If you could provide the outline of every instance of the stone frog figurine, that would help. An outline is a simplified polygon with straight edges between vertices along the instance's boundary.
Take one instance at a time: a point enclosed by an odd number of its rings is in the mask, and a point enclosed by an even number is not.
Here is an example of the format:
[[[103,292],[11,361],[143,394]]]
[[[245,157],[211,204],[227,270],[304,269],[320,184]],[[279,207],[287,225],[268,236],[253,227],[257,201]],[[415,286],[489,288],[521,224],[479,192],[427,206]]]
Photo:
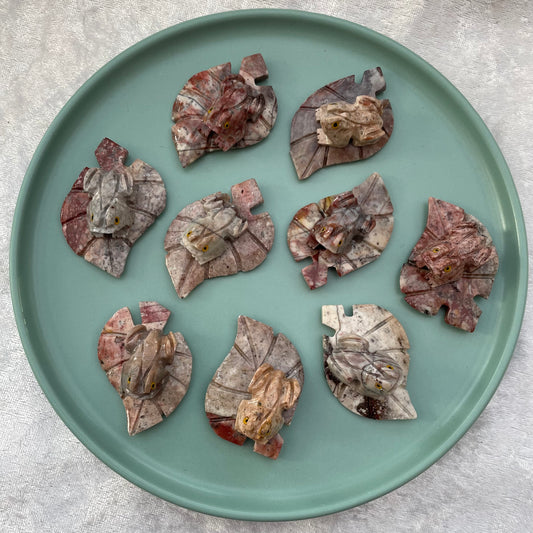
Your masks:
[[[344,276],[375,260],[379,257],[389,241],[394,224],[393,207],[382,177],[373,172],[364,182],[350,190],[323,198],[318,202],[306,205],[297,211],[292,220],[287,231],[287,242],[292,255],[297,262],[309,258],[313,262],[301,270],[308,287],[312,290],[327,284],[328,268],[334,268],[339,276]]]
[[[354,238],[361,237],[371,232],[374,228],[376,224],[375,218],[370,214],[365,214],[359,205],[357,198],[351,190],[336,196],[326,212],[326,217],[318,221],[311,230],[308,239],[308,245],[312,248],[317,248],[318,244],[331,252],[336,254],[345,252],[351,245]]]
[[[290,144],[290,154],[299,180],[305,180],[318,170],[333,165],[359,161],[371,157],[386,145],[393,131],[394,123],[392,108],[388,99],[379,100],[375,97],[386,90],[385,77],[380,66],[365,71],[358,82],[353,74],[329,83],[312,93],[301,105],[294,115],[291,123]]]
[[[248,221],[239,217],[228,194],[222,193],[217,193],[202,204],[206,215],[197,218],[190,222],[185,229],[181,243],[190,252],[200,265],[202,265],[223,254],[229,245],[228,241],[236,240],[248,227]]]
[[[343,101],[335,102],[322,105],[316,111],[316,119],[320,124],[321,128],[317,129],[318,144],[342,148],[346,146],[352,141],[355,146],[362,146],[375,143],[385,135],[383,128],[383,108],[389,104],[388,100],[380,100],[374,97],[366,95],[359,95],[353,104]]]
[[[207,128],[217,134],[214,140],[217,146],[226,152],[245,137],[247,121],[256,122],[265,107],[265,97],[250,84],[245,83],[244,78],[238,74],[234,74],[227,77],[222,83],[221,89],[222,93],[214,102],[211,108],[209,108],[204,116],[204,121]]]
[[[428,200],[428,212],[426,226],[420,238],[412,250],[400,273],[400,289],[405,295],[405,301],[415,309],[427,315],[436,315],[441,307],[446,307],[444,319],[446,323],[468,332],[474,331],[482,311],[475,301],[476,296],[489,297],[499,265],[498,254],[488,230],[479,220],[464,211],[462,207],[431,197]]]
[[[125,165],[129,150],[106,137],[99,144],[94,153],[99,166],[83,168],[64,200],[60,214],[60,221],[63,233],[68,245],[77,255],[116,278],[122,275],[131,248],[162,212],[166,205],[166,191],[164,183],[158,171],[140,159],[136,159],[129,165]]]
[[[170,311],[155,301],[141,301],[139,305],[141,324],[136,324],[128,307],[123,307],[116,311],[103,326],[98,342],[97,354],[100,365],[110,383],[121,399],[124,406],[127,420],[127,432],[132,436],[144,431],[160,423],[177,408],[187,393],[191,378],[193,358],[189,348],[182,334],[175,331],[166,335],[162,333],[170,316]]]
[[[338,341],[337,345],[328,356],[326,360],[327,367],[333,376],[343,383],[355,389],[361,394],[378,398],[383,395],[390,394],[405,377],[402,368],[392,359],[383,354],[374,355],[370,353],[368,340],[359,336],[350,336]]]
[[[258,143],[268,136],[275,123],[277,115],[277,100],[273,87],[258,84],[268,78],[268,70],[262,55],[258,53],[243,58],[238,73],[232,73],[231,62],[224,63],[199,72],[192,76],[178,93],[172,108],[172,138],[176,148],[181,165],[186,167],[208,153],[215,151],[245,148]]]
[[[161,391],[168,375],[168,366],[172,364],[177,344],[176,338],[172,332],[163,335],[161,329],[153,329],[149,331],[143,323],[133,327],[128,333],[124,341],[127,352],[131,353],[131,357],[122,365],[121,378],[121,397],[129,396],[139,399],[152,399]]]
[[[322,323],[336,331],[332,336],[323,335],[323,358],[325,378],[332,393],[343,406],[355,414],[377,420],[407,420],[416,418],[417,414],[411,402],[406,386],[410,360],[408,350],[410,346],[406,333],[399,321],[387,310],[374,304],[352,305],[353,315],[346,315],[342,305],[326,305],[322,307]]]
[[[250,400],[242,400],[237,411],[235,426],[236,430],[259,443],[264,444],[277,435],[284,423],[283,412],[296,404],[301,392],[300,383],[295,379],[287,379],[283,371],[275,369],[269,364],[265,363],[257,369],[250,383],[248,390],[252,396]]]
[[[383,108],[388,104],[388,100],[382,100],[366,95],[359,95],[353,104],[342,101],[322,105],[316,111],[316,118],[321,127],[317,130],[318,144],[342,148],[348,145],[351,140],[356,147],[377,142],[386,133],[383,129]]]
[[[250,438],[254,441],[253,452],[274,460],[278,458],[284,443],[281,429],[283,425],[290,426],[297,407],[301,390],[304,383],[304,370],[297,350],[287,337],[281,333],[274,333],[273,329],[268,325],[241,315],[238,319],[237,333],[233,345],[225,358],[215,372],[211,381],[207,388],[205,398],[205,411],[211,427],[217,436],[229,442],[241,446]]]
[[[251,209],[261,204],[263,200],[260,189],[253,178],[232,186],[230,195],[221,192],[217,192],[188,204],[179,212],[170,225],[165,237],[164,246],[167,253],[165,262],[177,294],[180,298],[184,298],[196,287],[205,280],[249,271],[259,266],[266,258],[273,244],[275,231],[273,221],[267,212],[252,214]]]
[[[413,263],[424,271],[425,278],[431,287],[437,287],[444,284],[454,282],[462,278],[464,274],[477,269],[487,262],[493,252],[493,248],[486,245],[486,240],[479,231],[477,225],[473,222],[463,222],[452,229],[444,239],[435,240],[425,249],[420,252],[418,256],[414,256]]]
[[[83,190],[88,193],[91,199],[87,211],[89,230],[96,236],[112,236],[123,228],[131,226],[134,218],[132,210],[126,201],[131,197],[133,190],[133,178],[126,167],[119,169],[115,168],[107,171],[97,168],[90,168],[84,176],[83,185]]]

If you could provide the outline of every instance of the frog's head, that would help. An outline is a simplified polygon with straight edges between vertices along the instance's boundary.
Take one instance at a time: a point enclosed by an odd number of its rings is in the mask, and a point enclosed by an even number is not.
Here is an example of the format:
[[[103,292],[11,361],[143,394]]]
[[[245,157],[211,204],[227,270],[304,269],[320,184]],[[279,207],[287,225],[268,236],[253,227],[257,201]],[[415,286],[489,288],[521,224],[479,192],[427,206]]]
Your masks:
[[[467,272],[475,271],[490,258],[493,252],[493,248],[486,245],[485,237],[480,233],[477,223],[470,221],[465,221],[454,226],[444,235],[439,239],[431,239],[422,250],[417,250],[412,259],[416,266],[424,270],[424,275],[429,284],[433,287],[457,281]]]
[[[363,386],[369,396],[379,397],[390,393],[395,389],[403,375],[402,369],[397,365],[395,361],[383,358],[374,360],[373,362],[367,365],[362,369],[361,380]]]
[[[320,123],[320,127],[317,131],[317,136],[318,144],[342,148],[348,145],[353,134],[354,122],[350,116],[352,105],[341,101],[320,106],[316,112],[316,118]]]
[[[265,104],[264,96],[245,83],[241,75],[230,75],[222,82],[221,93],[204,115],[204,121],[207,127],[216,133],[214,140],[220,149],[227,151],[244,138],[247,121],[255,122],[262,112]]]
[[[266,443],[279,432],[284,423],[281,408],[267,408],[260,400],[254,399],[249,400],[243,400],[239,405],[236,417],[236,430],[259,443]]]
[[[374,228],[376,223],[373,216],[360,213],[355,218],[353,215],[353,210],[347,215],[347,210],[341,208],[336,211],[333,211],[331,215],[319,220],[311,230],[311,234],[318,243],[331,252],[336,254],[343,253],[349,248],[354,237],[358,235],[361,236],[368,234]]]
[[[456,254],[449,242],[442,241],[434,243],[421,252],[415,259],[415,264],[420,268],[425,270],[425,277],[429,284],[433,287],[456,281],[462,277],[465,266],[465,260]]]
[[[124,201],[116,197],[107,202],[99,196],[95,196],[91,201],[88,208],[89,226],[89,230],[96,235],[114,235],[124,228],[131,226],[133,219],[132,211]]]
[[[321,221],[312,230],[313,236],[320,245],[331,252],[336,254],[344,252],[350,243],[351,238],[349,232],[345,226],[339,225],[335,219],[331,219],[331,217],[327,217]]]
[[[185,247],[201,265],[206,263],[223,254],[228,246],[227,242],[214,231],[199,221],[192,221],[186,228],[183,234],[182,243]]]

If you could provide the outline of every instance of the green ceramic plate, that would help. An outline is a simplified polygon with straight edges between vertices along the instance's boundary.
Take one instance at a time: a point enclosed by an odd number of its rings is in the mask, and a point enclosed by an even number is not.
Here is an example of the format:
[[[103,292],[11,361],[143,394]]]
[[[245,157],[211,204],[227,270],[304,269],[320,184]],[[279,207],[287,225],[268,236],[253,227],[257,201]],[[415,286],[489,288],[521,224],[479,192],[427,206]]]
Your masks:
[[[515,188],[501,153],[483,122],[458,91],[431,66],[392,40],[349,22],[301,12],[267,10],[226,13],[187,22],[161,32],[128,49],[94,75],[64,107],[42,140],[24,180],[15,215],[11,252],[12,296],[20,334],[33,371],[54,408],[77,437],[106,464],[137,485],[179,505],[215,515],[254,520],[288,520],[330,513],[363,503],[401,485],[431,465],[461,437],[490,400],[509,362],[519,331],[525,302],[527,269],[525,229]],[[300,352],[307,378],[292,426],[281,431],[286,443],[276,462],[219,439],[210,428],[203,410],[204,394],[211,377],[232,346],[239,313],[264,322],[287,335]],[[157,168],[167,185],[168,201],[165,212],[134,246],[122,278],[116,280],[75,255],[66,244],[59,221],[61,204],[83,166],[96,166],[93,151],[105,135],[129,149],[131,161],[138,157]],[[378,422],[357,417],[342,407],[330,393],[322,372],[321,336],[332,332],[320,322],[322,304],[376,303],[389,309],[404,325],[412,345],[408,389],[419,416],[415,421]],[[490,299],[479,302],[484,312],[473,335],[445,325],[442,314],[429,318],[411,309],[402,299],[398,282],[400,268],[424,228],[429,195],[460,205],[487,225],[502,260]],[[168,328],[183,333],[194,356],[192,383],[183,403],[164,423],[132,438],[128,436],[122,403],[99,366],[95,348],[102,326],[119,307],[129,306],[137,317],[140,300],[156,300],[173,312]],[[264,196],[264,209],[271,213],[277,232],[273,249],[264,263],[252,272],[204,282],[184,300],[178,300],[165,267],[163,240],[170,222],[186,204],[251,177],[257,180]],[[269,138],[249,149],[208,155],[184,170],[179,164],[170,136],[170,112],[175,96],[192,74],[230,60],[236,70],[243,56],[262,52],[271,75],[265,83],[274,86],[279,102],[279,118]],[[385,148],[369,160],[322,169],[303,183],[297,180],[288,152],[290,119],[306,97],[327,82],[381,65],[395,116],[395,131]],[[326,287],[310,292],[286,246],[286,231],[293,214],[303,205],[358,185],[375,170],[383,176],[394,204],[396,225],[390,242],[380,260],[342,279],[331,273]]]

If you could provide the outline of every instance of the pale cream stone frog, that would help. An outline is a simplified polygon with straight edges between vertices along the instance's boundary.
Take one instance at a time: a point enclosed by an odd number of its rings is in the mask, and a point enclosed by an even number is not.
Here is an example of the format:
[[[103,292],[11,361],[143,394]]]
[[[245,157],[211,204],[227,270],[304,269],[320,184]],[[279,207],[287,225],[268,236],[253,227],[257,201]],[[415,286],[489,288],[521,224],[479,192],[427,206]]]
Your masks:
[[[359,95],[353,104],[343,101],[325,104],[316,109],[316,119],[320,124],[321,128],[317,129],[318,144],[341,148],[345,147],[352,141],[355,146],[362,146],[375,143],[384,135],[382,114],[384,106],[388,104],[388,100],[382,100],[366,95]]]

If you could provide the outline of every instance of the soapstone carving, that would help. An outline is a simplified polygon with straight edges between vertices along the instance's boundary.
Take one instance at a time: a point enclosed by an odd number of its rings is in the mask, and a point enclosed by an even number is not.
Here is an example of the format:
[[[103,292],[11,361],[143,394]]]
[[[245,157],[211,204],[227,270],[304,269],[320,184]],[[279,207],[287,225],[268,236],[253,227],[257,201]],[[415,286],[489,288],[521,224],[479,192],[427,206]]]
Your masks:
[[[284,424],[283,415],[284,411],[293,407],[298,400],[301,390],[298,380],[294,379],[287,379],[283,371],[275,369],[270,365],[265,363],[258,368],[251,381],[248,390],[252,397],[241,401],[237,411],[235,427],[237,431],[260,444],[265,444],[278,434]]]
[[[298,351],[282,333],[275,335],[271,327],[245,316],[239,316],[237,334],[233,347],[216,372],[207,388],[205,400],[205,409],[210,425],[218,436],[235,444],[242,445],[250,437],[254,442],[254,451],[272,459],[277,459],[284,441],[279,432],[283,425],[290,425],[296,408],[304,380],[304,372]]]
[[[248,228],[248,221],[239,217],[231,202],[229,195],[222,193],[215,193],[215,195],[207,198],[203,205],[206,214],[191,221],[185,229],[182,239],[182,244],[194,257],[198,263],[202,265],[223,254],[230,245],[230,241],[236,240]]]
[[[230,62],[200,72],[190,78],[178,95],[172,108],[172,119],[175,123],[172,129],[172,136],[181,163],[184,168],[207,153],[218,150],[226,151],[233,148],[242,148],[256,144],[268,136],[275,122],[277,114],[277,101],[273,88],[269,86],[260,86],[256,83],[268,78],[268,70],[261,54],[255,54],[242,59],[239,74],[232,74]]]
[[[402,268],[400,278],[400,287],[408,304],[419,311],[429,315],[435,315],[442,306],[446,306],[445,320],[448,324],[472,333],[482,312],[473,299],[478,295],[488,299],[490,294],[499,263],[498,255],[488,231],[481,222],[456,205],[430,197],[428,204],[428,216],[425,230],[409,256],[408,261]]]
[[[117,278],[123,273],[128,255],[133,245],[164,209],[166,204],[166,191],[163,181],[155,169],[137,158],[129,167],[124,165],[129,151],[105,137],[94,152],[100,168],[84,168],[65,199],[61,211],[60,218],[63,232],[68,244],[74,252],[101,269]]]
[[[406,389],[406,383],[409,366],[409,343],[406,333],[397,319],[388,311],[375,304],[353,305],[353,316],[346,316],[342,305],[326,305],[322,307],[322,323],[336,330],[333,336],[323,336],[324,364],[325,375],[329,387],[341,404],[354,413],[369,418],[381,420],[414,419],[417,415]]]
[[[381,100],[365,95],[359,95],[353,104],[342,101],[322,105],[316,111],[316,119],[321,126],[317,131],[317,141],[319,145],[323,145],[343,148],[351,142],[356,146],[363,146],[375,143],[386,134],[383,128],[383,109],[387,104],[389,100]]]
[[[98,342],[98,357],[101,365],[111,383],[122,399],[126,411],[128,434],[134,435],[157,424],[170,415],[183,399],[189,386],[192,368],[192,355],[181,333],[162,333],[170,315],[169,311],[156,302],[139,302],[142,324],[135,325],[129,309],[125,307],[117,311],[104,326]]]
[[[301,270],[308,287],[314,289],[327,284],[328,268],[333,267],[341,277],[375,260],[379,257],[389,241],[394,224],[392,204],[388,192],[380,175],[375,172],[360,185],[351,190],[324,198],[317,203],[309,204],[298,211],[289,225],[287,237],[289,248],[295,260],[300,261],[306,258],[312,258],[312,264]]]
[[[352,162],[368,158],[383,148],[391,136],[394,123],[392,109],[388,100],[380,100],[375,97],[387,88],[381,68],[377,67],[364,72],[360,83],[356,83],[354,74],[328,84],[311,95],[300,107],[292,119],[290,143],[290,152],[299,180],[306,179],[321,168],[340,163]]]
[[[231,187],[231,196],[221,192],[214,193],[185,207],[172,222],[165,237],[166,265],[179,298],[184,298],[197,286],[206,279],[234,274],[240,271],[251,271],[264,261],[273,244],[274,236],[274,228],[272,220],[268,212],[252,215],[250,210],[264,201],[255,179],[250,179]]]

